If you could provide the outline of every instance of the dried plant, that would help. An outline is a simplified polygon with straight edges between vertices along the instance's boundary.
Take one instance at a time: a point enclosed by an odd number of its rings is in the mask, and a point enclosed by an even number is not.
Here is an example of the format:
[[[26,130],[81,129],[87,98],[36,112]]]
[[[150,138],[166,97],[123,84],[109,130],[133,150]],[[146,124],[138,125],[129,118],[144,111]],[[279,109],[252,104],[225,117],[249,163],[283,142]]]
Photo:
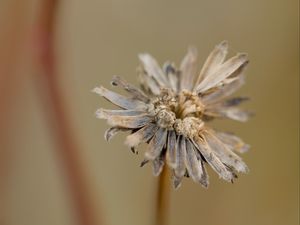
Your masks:
[[[199,182],[202,186],[207,187],[209,182],[205,164],[209,164],[222,179],[232,182],[237,177],[236,172],[247,172],[248,168],[241,158],[236,153],[246,152],[249,147],[238,137],[230,133],[219,132],[209,127],[207,123],[211,120],[217,118],[227,118],[244,122],[249,118],[250,113],[236,107],[248,98],[241,97],[228,98],[244,84],[244,72],[248,62],[247,55],[241,53],[225,61],[228,47],[228,42],[224,41],[215,47],[208,57],[197,77],[197,49],[189,48],[178,69],[171,62],[166,62],[161,69],[155,59],[148,54],[139,54],[141,65],[138,69],[141,90],[117,76],[113,76],[112,85],[121,87],[128,92],[129,97],[120,95],[102,87],[96,87],[93,91],[122,109],[115,110],[101,109],[96,111],[97,118],[106,119],[111,128],[106,131],[105,138],[108,142],[118,131],[128,131],[132,133],[126,137],[125,143],[135,152],[137,147],[142,143],[148,144],[144,160],[141,165],[151,162],[153,166],[153,172],[156,177],[160,174],[165,163],[171,168],[174,187],[179,187],[184,176],[191,177],[195,182]]]

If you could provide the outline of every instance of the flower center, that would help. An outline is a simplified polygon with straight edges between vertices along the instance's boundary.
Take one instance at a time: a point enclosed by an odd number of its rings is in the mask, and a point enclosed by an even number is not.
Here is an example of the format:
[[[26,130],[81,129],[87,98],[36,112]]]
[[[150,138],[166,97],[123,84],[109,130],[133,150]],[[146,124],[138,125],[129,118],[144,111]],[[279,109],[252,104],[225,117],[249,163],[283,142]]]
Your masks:
[[[195,94],[187,91],[183,91],[178,94],[169,89],[163,89],[160,95],[153,100],[152,102],[154,109],[153,109],[157,123],[161,127],[175,130],[178,134],[183,135],[187,137],[192,137],[196,135],[201,130],[205,123],[201,120],[204,110],[204,106],[199,97]]]

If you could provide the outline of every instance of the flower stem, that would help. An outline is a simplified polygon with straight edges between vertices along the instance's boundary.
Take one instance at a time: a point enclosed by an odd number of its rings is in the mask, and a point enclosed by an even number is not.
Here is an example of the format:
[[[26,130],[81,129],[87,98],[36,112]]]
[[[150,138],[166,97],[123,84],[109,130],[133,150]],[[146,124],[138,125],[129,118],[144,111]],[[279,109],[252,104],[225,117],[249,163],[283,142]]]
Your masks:
[[[170,195],[170,182],[168,178],[169,178],[169,171],[165,166],[159,178],[157,190],[157,195],[155,211],[156,212],[155,219],[155,225],[164,225],[168,224],[169,203]]]
[[[48,117],[47,121],[55,136],[57,143],[58,157],[59,155],[68,183],[70,192],[73,202],[76,217],[74,218],[82,225],[91,225],[102,224],[98,214],[96,214],[93,201],[91,196],[86,177],[84,167],[79,154],[80,148],[77,140],[74,136],[74,134],[66,108],[64,97],[59,87],[59,81],[60,79],[57,66],[57,61],[55,49],[55,39],[57,8],[60,0],[42,0],[36,23],[34,25],[32,32],[34,43],[32,53],[35,57],[36,63],[39,67],[40,73],[36,73],[36,76],[42,89],[41,95],[44,105],[45,112]]]

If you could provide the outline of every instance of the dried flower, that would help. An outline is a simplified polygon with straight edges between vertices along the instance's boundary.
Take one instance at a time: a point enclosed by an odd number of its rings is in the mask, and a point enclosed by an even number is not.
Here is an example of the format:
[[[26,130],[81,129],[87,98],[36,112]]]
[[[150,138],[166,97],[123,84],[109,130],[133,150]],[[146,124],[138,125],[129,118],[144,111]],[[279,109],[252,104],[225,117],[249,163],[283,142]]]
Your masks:
[[[248,99],[243,97],[227,98],[244,84],[244,71],[248,61],[246,54],[239,54],[225,61],[228,47],[227,41],[223,41],[213,49],[197,77],[197,52],[195,48],[189,48],[178,70],[171,62],[166,62],[161,70],[155,59],[148,54],[140,54],[141,67],[138,69],[141,89],[135,87],[117,76],[113,77],[112,85],[121,87],[128,92],[129,98],[101,87],[96,87],[93,91],[122,109],[110,110],[100,108],[96,113],[98,118],[106,119],[111,128],[106,131],[105,139],[109,141],[118,131],[128,131],[132,133],[126,137],[125,143],[135,152],[139,144],[148,143],[144,161],[141,166],[148,162],[152,162],[154,175],[159,176],[165,163],[171,168],[175,188],[179,187],[183,176],[191,177],[196,182],[201,183],[204,187],[208,187],[208,177],[205,166],[205,162],[209,164],[222,179],[232,182],[237,177],[236,172],[248,172],[247,166],[236,153],[245,152],[250,147],[238,137],[232,134],[217,131],[207,126],[207,122],[215,118],[227,118],[239,121],[246,121],[249,117],[249,112],[236,108],[239,104]]]

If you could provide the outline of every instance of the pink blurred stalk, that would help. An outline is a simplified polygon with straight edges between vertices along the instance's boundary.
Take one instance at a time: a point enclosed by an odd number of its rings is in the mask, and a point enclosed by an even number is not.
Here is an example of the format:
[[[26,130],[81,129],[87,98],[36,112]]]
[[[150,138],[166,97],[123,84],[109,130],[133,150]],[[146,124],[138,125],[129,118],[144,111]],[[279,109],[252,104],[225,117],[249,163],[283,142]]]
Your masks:
[[[13,111],[18,102],[19,90],[23,79],[20,79],[17,75],[18,71],[17,70],[23,50],[24,40],[26,36],[26,29],[28,21],[28,16],[26,13],[28,1],[24,0],[11,0],[4,4],[6,14],[1,18],[2,20],[0,26],[0,104],[0,224],[7,224],[6,220],[7,218],[8,185],[13,164],[13,153],[11,146],[11,138],[13,122],[15,121],[13,117]]]
[[[45,112],[48,113],[48,121],[57,140],[58,146],[58,153],[61,158],[66,178],[69,183],[69,188],[76,212],[75,214],[80,225],[93,225],[100,224],[99,219],[99,212],[96,217],[95,210],[87,183],[79,153],[80,149],[78,144],[74,137],[70,124],[69,117],[66,112],[66,104],[64,103],[63,96],[59,88],[59,78],[56,67],[54,47],[55,19],[58,0],[44,0],[41,5],[40,12],[34,28],[34,43],[36,62],[39,64],[42,77],[38,76],[38,81],[41,81],[41,88],[38,90],[45,91],[42,94]]]

